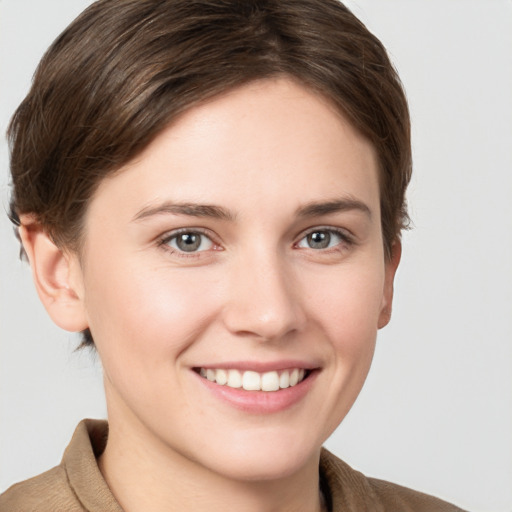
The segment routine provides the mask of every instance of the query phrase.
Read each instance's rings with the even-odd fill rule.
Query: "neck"
[[[128,432],[122,425],[110,422],[108,445],[99,460],[99,467],[111,490],[125,512],[137,512],[141,510],[148,512],[195,510],[193,512],[219,512],[235,508],[249,512],[309,512],[322,510],[319,488],[319,453],[312,457],[305,466],[290,475],[270,480],[237,480],[215,472],[163,445],[157,438],[148,443],[148,437],[142,431]]]

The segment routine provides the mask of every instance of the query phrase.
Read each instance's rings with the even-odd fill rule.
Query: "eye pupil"
[[[318,249],[323,249],[328,247],[330,243],[331,239],[330,233],[323,231],[319,231],[311,233],[307,236],[308,244],[311,248]]]
[[[201,244],[201,235],[196,234],[192,233],[183,233],[177,237],[176,242],[179,249],[185,252],[192,252],[198,249]]]

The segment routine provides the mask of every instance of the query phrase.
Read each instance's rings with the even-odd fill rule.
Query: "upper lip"
[[[263,373],[273,371],[287,370],[296,368],[300,369],[311,370],[319,368],[319,365],[314,363],[297,360],[280,360],[269,362],[255,361],[235,361],[212,363],[197,366],[194,368],[215,369],[236,369],[242,371],[254,371],[258,373]]]

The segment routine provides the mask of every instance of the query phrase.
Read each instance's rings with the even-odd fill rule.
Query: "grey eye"
[[[297,245],[301,248],[320,250],[330,248],[340,244],[344,239],[342,235],[334,230],[326,229],[319,229],[319,230],[311,232],[302,238]]]
[[[210,249],[213,245],[213,242],[204,234],[196,232],[184,232],[170,238],[168,244],[170,247],[176,250],[189,253],[202,251]]]
[[[331,240],[331,233],[324,231],[320,231],[311,233],[306,237],[308,246],[314,249],[323,249],[328,248]]]

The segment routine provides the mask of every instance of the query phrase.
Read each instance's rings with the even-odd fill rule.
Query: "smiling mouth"
[[[247,391],[258,391],[271,392],[296,386],[308,377],[311,372],[303,368],[295,368],[287,370],[272,371],[261,373],[253,371],[242,371],[235,369],[211,369],[199,368],[195,370],[202,377],[219,385],[234,388],[243,389]]]

